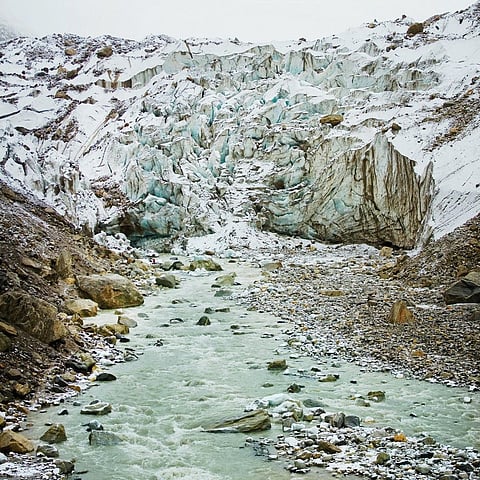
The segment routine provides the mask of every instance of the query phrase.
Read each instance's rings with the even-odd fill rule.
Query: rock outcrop
[[[66,336],[67,332],[65,327],[61,321],[57,319],[57,308],[48,302],[20,291],[11,291],[0,296],[0,317],[7,322],[14,325],[29,334],[43,342],[48,344],[61,339]]]

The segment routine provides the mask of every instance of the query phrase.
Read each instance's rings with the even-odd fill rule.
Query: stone
[[[337,413],[328,416],[324,419],[329,422],[331,426],[338,428],[343,428],[345,425],[345,414],[343,413]]]
[[[80,290],[94,301],[98,303],[99,307],[103,309],[111,309],[137,306],[143,304],[144,300],[143,297],[131,281],[125,277],[117,274],[106,274],[104,275],[85,275],[77,277],[77,283]]]
[[[120,436],[112,432],[101,430],[95,429],[90,432],[89,437],[89,444],[93,446],[111,446],[120,444],[124,440]]]
[[[0,353],[9,351],[11,349],[12,343],[9,337],[3,333],[0,332]]]
[[[318,450],[330,454],[340,453],[341,451],[340,447],[337,446],[330,442],[323,440],[318,440],[316,445]]]
[[[213,426],[206,428],[206,432],[219,433],[229,433],[246,432],[263,431],[271,428],[271,422],[267,411],[260,409],[238,417],[226,419]]]
[[[299,393],[304,387],[303,385],[299,385],[295,383],[293,383],[287,388],[287,392],[290,393]]]
[[[36,450],[36,454],[37,456],[40,454],[50,458],[55,458],[59,457],[59,452],[57,448],[53,445],[47,444],[43,444],[38,446]]]
[[[76,314],[83,318],[84,317],[93,317],[97,315],[98,311],[98,304],[94,301],[90,299],[72,299],[64,302],[63,307],[68,313],[72,315]]]
[[[96,402],[90,404],[83,407],[82,408],[80,412],[81,414],[96,415],[105,415],[111,412],[112,410],[112,405],[106,402]]]
[[[367,395],[368,399],[375,402],[380,402],[385,400],[385,392],[381,391],[369,391]]]
[[[2,333],[8,336],[13,337],[18,335],[17,329],[11,325],[7,323],[3,322],[0,321],[0,333]]]
[[[229,274],[216,277],[214,284],[211,286],[215,288],[229,286],[233,286],[235,282],[236,274],[235,272]]]
[[[82,426],[86,426],[87,427],[87,431],[98,430],[104,430],[104,428],[102,424],[97,420],[92,420],[86,424],[82,424]]]
[[[107,58],[113,55],[113,50],[111,46],[106,46],[97,51],[97,57],[100,58]]]
[[[8,430],[0,433],[0,451],[4,453],[8,453],[10,452],[22,454],[28,453],[34,451],[34,446],[32,442],[23,435],[18,433],[11,430]]]
[[[423,33],[424,29],[424,24],[420,22],[416,23],[411,24],[407,30],[407,35],[410,36],[414,36],[418,34]]]
[[[327,115],[320,118],[320,123],[323,124],[328,124],[332,126],[333,127],[341,123],[344,119],[343,115],[339,114],[329,114],[331,115]]]
[[[114,381],[118,378],[116,376],[108,372],[101,372],[95,377],[96,381],[102,381],[100,382],[109,381]]]
[[[269,362],[267,366],[268,370],[281,370],[279,371],[285,370],[288,368],[287,363],[285,359],[280,359],[282,360],[276,360]]]
[[[55,270],[57,274],[60,279],[64,279],[72,277],[73,273],[73,261],[72,256],[70,251],[66,250],[62,250],[59,254],[56,260],[55,265]]]
[[[203,326],[207,326],[211,324],[211,323],[210,319],[206,316],[202,316],[198,321],[196,324],[196,325]]]
[[[75,48],[71,47],[66,47],[68,48],[65,48],[64,52],[66,56],[73,56],[77,54],[77,52]]]
[[[444,299],[447,305],[458,303],[480,303],[480,272],[472,271],[455,283],[444,292]]]
[[[412,313],[408,308],[405,301],[400,300],[395,302],[391,308],[388,318],[388,322],[396,324],[404,324],[413,322],[415,319]]]
[[[282,262],[278,261],[274,261],[276,262],[267,262],[262,265],[262,270],[266,272],[270,272],[281,269],[283,267]]]
[[[67,440],[67,438],[64,425],[60,424],[55,424],[49,427],[49,428],[40,438],[41,441],[46,442],[50,444],[59,443]]]
[[[207,271],[221,271],[223,270],[221,266],[212,259],[208,258],[209,259],[198,259],[191,261],[188,267],[188,270],[193,271],[199,269],[203,269]]]
[[[24,292],[12,290],[0,296],[0,317],[41,341],[48,344],[61,339],[67,335],[67,330],[61,321],[57,319],[57,308],[53,305],[46,301],[32,296]]]
[[[169,274],[163,274],[155,278],[155,281],[156,285],[161,286],[168,288],[174,288],[179,284],[179,280],[173,275]]]
[[[21,398],[25,398],[31,391],[31,389],[29,385],[25,383],[22,383],[16,382],[13,387],[13,391],[15,395]]]
[[[55,465],[59,470],[60,474],[67,475],[71,474],[74,470],[75,466],[73,462],[59,459],[58,459],[56,460],[55,461]]]
[[[358,416],[350,415],[346,415],[344,421],[344,426],[347,428],[355,428],[360,426],[361,422],[360,418]]]
[[[384,465],[390,460],[390,456],[388,453],[384,452],[379,452],[377,455],[375,462],[375,464],[380,465]]]
[[[0,465],[7,462],[8,461],[8,457],[4,454],[0,452]]]
[[[319,377],[318,380],[320,382],[334,382],[338,380],[339,379],[339,375],[337,374],[329,374]]]
[[[393,252],[393,248],[385,246],[383,247],[382,247],[379,253],[381,257],[388,258],[389,258],[392,256]]]
[[[137,322],[133,319],[129,317],[122,315],[120,315],[117,320],[117,323],[121,325],[125,326],[129,328],[134,328],[138,326]]]

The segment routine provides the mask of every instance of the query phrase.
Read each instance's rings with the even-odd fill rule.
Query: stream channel
[[[118,345],[118,349],[133,348],[139,355],[139,360],[114,365],[108,369],[118,377],[117,381],[95,384],[77,397],[67,400],[64,405],[29,416],[35,425],[29,435],[38,438],[46,429],[46,422],[65,424],[68,440],[58,445],[62,459],[76,458],[76,472],[87,472],[73,476],[85,480],[155,480],[160,479],[237,480],[332,479],[332,474],[319,468],[305,475],[292,475],[285,468],[285,460],[269,461],[244,445],[246,436],[275,438],[282,433],[280,425],[274,423],[271,430],[257,434],[207,433],[201,428],[225,417],[241,415],[246,405],[259,398],[285,392],[292,383],[305,385],[300,393],[292,394],[292,398],[322,400],[327,412],[342,412],[362,418],[371,417],[375,425],[399,428],[408,436],[426,432],[440,442],[459,447],[480,447],[479,393],[396,377],[387,373],[367,372],[352,364],[336,361],[332,368],[339,376],[339,381],[322,384],[312,376],[300,377],[298,372],[308,372],[319,362],[289,349],[281,330],[288,326],[271,315],[248,310],[230,298],[215,296],[214,279],[221,274],[236,272],[239,285],[230,288],[238,293],[260,277],[260,269],[248,262],[221,262],[225,272],[173,272],[181,281],[179,288],[159,290],[155,295],[148,296],[141,307],[125,309],[125,314],[139,323],[129,331],[130,342]],[[126,441],[116,446],[90,446],[84,424],[97,418],[106,429],[124,437]],[[114,410],[106,416],[94,417],[80,414],[80,407],[96,399],[111,403]],[[368,408],[357,405],[352,396],[357,393],[364,395],[373,390],[386,391],[386,401],[372,404]],[[268,361],[286,358],[289,366],[286,372],[275,373],[266,369]],[[204,326],[195,325],[207,307],[231,310],[208,315],[212,325]],[[113,311],[102,311],[98,317],[86,320],[98,323],[116,323],[117,317]],[[57,416],[60,408],[68,408],[69,415]],[[467,395],[473,400],[470,404],[462,402]]]

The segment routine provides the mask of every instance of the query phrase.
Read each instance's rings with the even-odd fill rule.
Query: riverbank
[[[281,267],[265,273],[262,280],[244,298],[253,308],[277,314],[285,321],[292,325],[289,342],[291,346],[314,357],[335,357],[354,362],[372,370],[390,371],[395,375],[403,375],[432,382],[439,382],[451,386],[462,386],[477,390],[480,386],[480,333],[478,329],[478,304],[446,305],[443,299],[445,284],[439,283],[429,287],[414,285],[387,275],[398,259],[390,256],[384,257],[375,248],[356,246],[321,246],[319,251],[314,248],[308,255],[295,252],[280,252],[272,257],[281,263]],[[394,322],[390,316],[392,307],[396,301],[404,301],[412,316],[407,322]]]

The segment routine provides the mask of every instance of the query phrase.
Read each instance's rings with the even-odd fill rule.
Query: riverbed
[[[77,397],[66,401],[64,405],[34,414],[31,419],[36,426],[28,433],[37,439],[46,428],[45,423],[63,423],[69,439],[58,446],[63,458],[76,460],[76,477],[85,480],[183,479],[242,480],[277,480],[297,478],[285,469],[288,460],[274,457],[275,449],[270,445],[271,461],[266,454],[259,456],[246,443],[247,437],[275,439],[284,433],[279,423],[274,423],[271,430],[257,434],[216,434],[204,432],[205,427],[223,418],[242,414],[246,406],[257,399],[286,392],[293,383],[301,385],[301,392],[289,394],[293,400],[318,400],[327,412],[342,412],[360,417],[364,425],[400,429],[407,436],[427,435],[457,448],[480,447],[479,395],[464,388],[455,388],[362,369],[357,365],[336,359],[315,359],[291,348],[284,333],[291,327],[275,315],[250,310],[234,297],[260,277],[258,262],[224,260],[222,264],[224,272],[174,272],[181,282],[177,289],[157,289],[141,307],[125,309],[124,314],[138,322],[138,326],[130,331],[130,342],[117,345],[120,350],[135,352],[139,359],[104,368],[118,376],[115,382],[94,383]],[[80,414],[80,408],[95,399],[112,404],[112,413],[98,418],[106,429],[119,435],[124,441],[117,446],[90,446],[84,425],[93,418]],[[223,289],[212,287],[216,277],[234,271],[237,285]],[[332,479],[337,475],[324,469],[315,469],[299,478]],[[112,311],[104,311],[90,321],[97,323],[115,323],[118,315]],[[289,366],[284,372],[272,372],[267,369],[268,362],[284,358]],[[385,391],[385,402],[359,402],[371,391]],[[333,382],[318,381],[321,374],[339,377]],[[203,315],[209,316],[210,325],[196,325]],[[58,416],[60,409],[68,409],[68,415]]]

